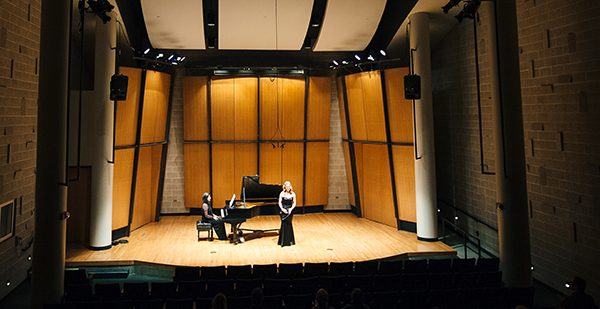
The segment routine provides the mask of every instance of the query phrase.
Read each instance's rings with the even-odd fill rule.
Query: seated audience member
[[[211,308],[214,309],[227,309],[227,301],[226,297],[223,293],[219,293],[215,295],[212,301],[212,305]]]
[[[359,288],[354,288],[351,294],[351,301],[350,303],[343,307],[343,309],[370,309],[370,307],[365,304],[364,303],[364,298],[363,291]]]
[[[329,295],[328,293],[325,289],[321,288],[317,291],[314,303],[313,309],[331,309],[334,307],[329,306],[328,302],[329,300]]]
[[[262,309],[263,307],[263,292],[262,288],[258,287],[257,287],[252,290],[251,295],[251,304],[250,309]]]
[[[564,299],[561,304],[561,308],[570,309],[598,309],[598,307],[595,303],[593,298],[589,295],[585,293],[586,285],[586,281],[582,278],[575,276],[570,285],[570,289],[573,290],[573,293]]]

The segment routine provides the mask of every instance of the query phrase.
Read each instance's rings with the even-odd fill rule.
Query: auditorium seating
[[[322,287],[329,292],[331,305],[338,308],[349,302],[353,288],[362,288],[366,303],[372,308],[428,308],[436,306],[440,308],[507,308],[524,295],[511,295],[511,291],[502,287],[501,274],[498,258],[486,259],[444,259],[392,261],[367,261],[343,263],[270,264],[264,265],[220,267],[176,267],[171,282],[153,282],[91,283],[84,271],[66,272],[64,304],[47,308],[137,308],[209,308],[213,296],[218,293],[223,293],[227,296],[230,309],[249,305],[251,292],[256,286],[263,289],[265,307],[271,308],[309,308],[317,290]]]

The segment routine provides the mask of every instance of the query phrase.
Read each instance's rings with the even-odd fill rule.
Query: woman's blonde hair
[[[283,191],[291,193],[293,192],[293,188],[290,181],[288,180],[283,183]],[[286,190],[286,184],[289,185],[289,190]]]

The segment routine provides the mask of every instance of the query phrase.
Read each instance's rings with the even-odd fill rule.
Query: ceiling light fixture
[[[357,54],[355,54],[354,57],[356,59],[359,61],[361,60],[361,57]]]
[[[164,56],[163,53],[159,53],[156,58],[158,59],[163,57]]]
[[[174,57],[174,56],[172,53],[168,58],[168,60],[172,60]]]
[[[347,65],[348,63],[348,62],[344,60],[343,59],[342,64]]]
[[[184,57],[186,56],[182,57],[180,61],[184,61],[186,57]]]
[[[379,52],[382,56],[386,56],[387,54],[384,50],[380,50]]]
[[[375,60],[373,56],[371,55],[370,54],[367,58],[368,60],[373,61]]]
[[[216,26],[215,17],[214,13],[211,11],[212,12],[208,12],[207,17],[207,26],[212,27]]]
[[[150,48],[148,48],[142,53],[145,55],[149,53],[150,52]]]
[[[337,66],[338,65],[340,64],[335,60],[333,60],[333,64]]]

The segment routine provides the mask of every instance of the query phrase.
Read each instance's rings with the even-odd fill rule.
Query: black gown
[[[202,211],[202,222],[206,222],[210,223],[215,232],[216,233],[219,240],[226,240],[228,239],[226,233],[224,223],[222,220],[211,218],[206,217],[204,213],[204,211]],[[207,204],[208,208],[208,214],[212,216],[214,216],[214,215],[211,203]]]
[[[284,214],[283,212],[280,212],[281,222],[281,227],[279,233],[278,245],[282,246],[290,246],[295,244],[294,233],[292,223],[293,215],[292,213],[288,214]],[[292,208],[293,201],[293,197],[287,198],[282,196],[282,204],[283,208],[288,209]]]

